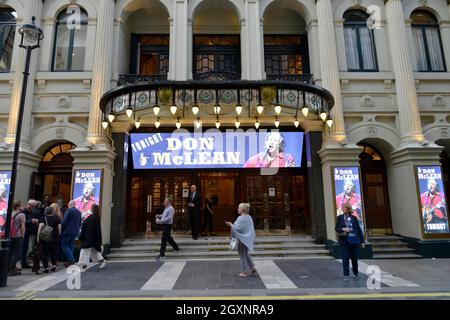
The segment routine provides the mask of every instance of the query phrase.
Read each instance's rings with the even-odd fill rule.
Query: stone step
[[[257,244],[253,247],[258,250],[281,250],[286,248],[291,249],[320,249],[325,246],[311,243],[302,243],[298,244],[294,243],[284,243],[282,244]],[[111,249],[111,252],[136,251],[159,251],[160,247],[160,243],[156,244],[152,243],[153,244],[146,245],[124,246],[120,248],[115,248]],[[183,250],[190,251],[205,251],[228,250],[228,243],[226,244],[198,245],[182,246]],[[181,246],[181,243],[178,244]]]
[[[415,250],[411,248],[405,247],[407,248],[373,248],[374,255],[376,253],[381,253],[398,252],[415,252]]]
[[[254,244],[263,244],[296,243],[312,243],[313,239],[309,237],[301,238],[303,237],[257,237]],[[194,240],[191,238],[180,238],[174,237],[175,241],[178,243],[186,245],[211,244],[228,244],[230,241],[230,237],[222,237],[200,238],[198,240]],[[127,239],[123,242],[123,246],[160,244],[161,238],[156,236],[154,238],[148,239]]]
[[[369,236],[368,239],[369,242],[378,241],[401,241],[403,238],[399,236],[394,236],[384,235],[382,236]]]
[[[398,241],[394,241],[390,242],[377,242],[371,243],[373,247],[377,247],[390,246],[388,247],[397,246],[408,246],[408,244],[404,242]]]
[[[266,251],[255,251],[251,253],[251,257],[261,257],[284,256],[304,256],[329,255],[329,251],[325,249],[320,249],[316,250],[288,250]],[[174,253],[170,251],[166,254],[174,259],[181,258],[185,259],[197,257],[212,258],[225,257],[236,258],[238,252],[228,250],[230,251],[219,252],[186,252]],[[108,255],[108,260],[123,259],[154,259],[157,254],[143,253],[132,253],[128,252],[126,253],[112,253]]]
[[[374,254],[373,257],[375,259],[408,259],[419,258],[423,258],[423,257],[417,254],[407,253],[403,253],[405,254]]]

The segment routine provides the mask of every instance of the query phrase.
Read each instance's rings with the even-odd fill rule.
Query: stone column
[[[6,144],[1,146],[0,159],[0,169],[5,170],[11,170],[13,155],[13,151],[15,140],[23,81],[23,74],[25,66],[26,54],[26,50],[19,47],[21,36],[17,31],[21,24],[30,24],[34,15],[36,18],[36,25],[42,28],[42,0],[30,0],[24,2],[25,9],[23,17],[19,17],[16,32],[14,44],[15,63],[14,70],[14,83],[12,92],[8,124],[7,130],[7,134],[4,140]],[[17,173],[15,199],[26,201],[30,195],[30,185],[33,172],[36,172],[42,157],[33,153],[31,145],[31,135],[33,123],[32,114],[34,99],[34,85],[37,66],[42,48],[34,49],[31,56],[28,83],[24,108],[24,116],[22,122],[22,128]]]
[[[189,31],[192,34],[192,21],[188,21],[188,0],[175,0],[173,4],[173,15],[170,19],[170,62],[169,79],[172,80],[182,81],[188,79],[188,74],[190,69],[188,65],[193,62],[188,60],[191,55],[188,50],[192,50],[192,45],[188,47],[189,40],[192,35],[187,35]]]
[[[407,39],[405,19],[401,0],[385,0],[390,46],[392,58],[393,68],[395,75],[395,81],[399,114],[399,123],[401,134],[401,146],[417,146],[420,142],[424,141],[424,136],[422,130],[413,71]]]
[[[100,144],[109,145],[101,125],[102,117],[102,113],[99,107],[101,97],[109,90],[112,76],[112,56],[114,24],[114,0],[99,0],[97,28],[95,46],[94,61],[94,65],[92,77],[91,105],[90,107],[87,143],[92,144]]]
[[[246,31],[245,38],[242,36],[243,50],[246,54],[245,58],[242,62],[246,64],[246,75],[243,74],[243,79],[250,80],[262,80],[264,71],[263,72],[264,61],[263,63],[264,50],[263,52],[264,42],[263,21],[260,17],[260,5],[258,0],[245,0],[245,24],[243,29]],[[247,50],[244,50],[246,46]]]
[[[332,110],[332,116],[334,123],[331,130],[331,135],[327,138],[331,142],[340,142],[346,140],[342,100],[338,66],[338,56],[337,52],[333,10],[331,0],[316,0],[318,23],[318,29],[320,53],[319,52],[321,68],[322,87],[330,91],[333,95],[335,99],[335,105]]]
[[[25,66],[26,50],[21,48],[16,47],[14,51],[16,52],[18,56],[16,61],[13,91],[12,90],[9,118],[7,130],[7,134],[4,140],[6,144],[14,145],[15,140],[18,116],[20,105],[21,94],[23,82],[23,74]],[[30,131],[32,124],[32,114],[34,95],[34,86],[37,63],[41,48],[33,50],[31,57],[27,90],[25,104],[24,117],[22,121],[21,150],[31,151]],[[36,25],[41,28],[42,10],[42,1],[38,0],[30,0],[25,2],[25,15],[22,21],[25,25],[31,23],[32,17],[36,16]],[[15,37],[19,40],[14,43],[20,43],[21,35],[16,31]],[[19,24],[16,29],[17,31],[19,29]]]

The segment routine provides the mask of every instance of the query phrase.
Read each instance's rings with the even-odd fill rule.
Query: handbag
[[[229,246],[229,249],[232,250],[236,250],[238,246],[238,240],[236,236],[232,232],[231,239]]]
[[[52,239],[53,227],[49,226],[48,224],[47,217],[45,217],[45,220],[46,224],[39,235],[39,241],[48,242],[50,242]]]

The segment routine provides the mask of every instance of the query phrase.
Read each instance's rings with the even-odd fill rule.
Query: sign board
[[[261,130],[257,132],[253,130],[228,130],[224,132],[210,129],[205,132],[189,132],[182,130],[178,130],[172,133],[135,133],[130,135],[131,143],[130,147],[132,154],[134,169],[175,169],[198,168],[262,168],[301,167],[303,143],[304,136],[303,132],[285,132]]]
[[[7,212],[9,196],[10,187],[11,179],[11,171],[0,171],[0,238],[3,238],[3,231],[4,225],[6,221]]]
[[[80,210],[84,214],[90,210],[92,205],[96,204],[100,205],[101,203],[102,181],[103,171],[102,169],[74,169],[73,173],[72,194],[72,198],[75,202],[76,208]]]

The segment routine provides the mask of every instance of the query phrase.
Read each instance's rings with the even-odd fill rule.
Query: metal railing
[[[310,84],[313,82],[313,78],[312,74],[293,74],[295,75],[289,74],[267,74],[266,76],[267,80],[273,80],[292,81],[300,81],[304,83],[308,83]]]
[[[125,74],[123,75],[119,75],[119,81],[118,85],[120,86],[126,84],[131,84],[139,82],[154,82],[167,80],[167,74],[144,75],[138,74]]]

